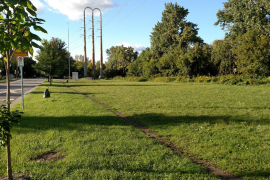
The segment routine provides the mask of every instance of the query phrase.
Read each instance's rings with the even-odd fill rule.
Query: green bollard
[[[47,88],[44,92],[43,98],[49,98],[50,96],[49,88],[48,90]]]

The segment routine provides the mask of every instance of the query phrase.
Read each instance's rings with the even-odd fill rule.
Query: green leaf
[[[30,0],[28,0],[27,3],[27,7],[32,10],[35,11],[37,11],[36,7],[32,4]]]
[[[45,22],[45,20],[38,18],[34,18],[35,21]]]
[[[4,100],[4,103],[8,104],[12,104],[11,103],[9,100]]]
[[[6,2],[7,3],[13,5],[17,4],[19,2],[16,0],[5,0]]]
[[[37,48],[41,48],[40,45],[36,44],[38,43],[32,42],[31,41],[31,45]]]
[[[43,40],[38,36],[35,34],[31,33],[29,34],[31,39],[34,39],[40,41]]]
[[[30,46],[29,51],[31,55],[32,57],[33,55],[33,48],[31,47]],[[33,43],[33,42],[32,41],[32,43]]]
[[[31,48],[31,46],[30,42],[26,39],[22,39],[20,46],[20,50],[24,51],[28,49],[30,46]]]
[[[27,17],[28,15],[25,11],[25,10],[18,8],[17,8],[15,13],[18,14],[19,14],[20,17],[23,18]]]
[[[12,40],[11,42],[11,46],[14,48],[17,48],[18,44],[17,42]]]
[[[27,0],[21,0],[19,1],[20,5],[21,5],[25,7],[27,7]]]
[[[24,37],[25,36],[26,37],[30,36],[31,31],[30,33],[30,31],[25,31]]]
[[[2,12],[5,8],[2,6],[0,6],[0,12]],[[3,19],[3,17],[1,13],[0,15],[0,19]]]
[[[34,25],[34,29],[37,31],[42,31],[43,33],[47,33],[47,31],[43,28],[40,26],[38,26]]]
[[[31,15],[36,17],[36,12],[30,9],[31,8],[26,8],[27,10]]]

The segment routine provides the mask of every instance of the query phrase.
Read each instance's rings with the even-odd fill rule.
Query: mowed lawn
[[[67,84],[75,89],[88,94],[100,101],[108,105],[116,111],[118,111],[152,130],[160,136],[170,140],[186,152],[195,157],[209,161],[223,169],[237,176],[241,176],[245,179],[270,179],[270,86],[236,86],[230,85],[186,83],[169,83],[139,82],[103,81],[83,81],[71,82]]]
[[[53,86],[50,87],[51,97],[43,99],[43,93],[47,86],[47,81],[33,92],[29,94],[25,97],[25,107],[23,117],[20,124],[12,128],[12,133],[13,137],[11,141],[12,163],[14,173],[27,175],[34,179],[44,179],[48,180],[61,179],[79,180],[84,179],[169,179],[173,180],[178,179],[220,179],[215,176],[207,173],[207,170],[194,163],[190,160],[175,152],[146,135],[136,128],[115,115],[98,104],[87,98],[83,95],[75,93],[58,82],[53,82]],[[151,101],[146,103],[140,102],[144,98],[137,99],[135,98],[144,95],[145,88],[156,88],[152,85],[143,84],[137,87],[133,83],[126,84],[115,82],[106,81],[81,83],[68,83],[68,85],[73,85],[80,90],[84,91],[88,94],[94,96],[117,109],[126,113],[152,127],[163,126],[165,131],[172,123],[167,124],[172,117],[166,118],[158,113],[153,113],[147,112],[152,107],[157,106],[157,104],[150,105]],[[5,149],[0,149],[0,178],[6,175],[6,154]],[[46,161],[38,160],[40,156],[50,152],[57,152],[56,161]],[[151,118],[145,118],[148,116],[155,120],[158,116],[161,123],[164,119],[164,125],[159,124],[154,125]],[[21,110],[21,104],[17,104],[12,109],[17,109]],[[149,123],[145,123],[145,119],[149,119]],[[137,101],[136,107],[131,106]],[[150,92],[149,96],[153,96]]]

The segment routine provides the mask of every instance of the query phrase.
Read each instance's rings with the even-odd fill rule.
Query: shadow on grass
[[[97,116],[92,117],[86,116],[77,116],[55,117],[46,117],[46,112],[43,112],[45,113],[40,115],[44,117],[30,117],[22,116],[22,120],[21,121],[19,126],[18,124],[19,129],[18,132],[21,133],[26,133],[34,131],[43,131],[51,129],[68,130],[76,130],[80,131],[85,129],[84,126],[87,125],[100,126],[105,128],[107,126],[131,126],[131,125],[123,121],[118,117],[114,116],[101,116],[95,117]]]
[[[168,156],[166,152],[164,159],[160,157],[156,158],[154,154],[158,151],[159,142],[149,143],[156,148],[147,147],[148,143],[145,142],[145,137],[141,135],[131,135],[131,131],[126,127],[133,127],[132,125],[124,121],[120,118],[116,116],[78,116],[56,117],[31,117],[23,116],[22,122],[13,129],[13,132],[19,134],[26,134],[31,133],[31,135],[46,134],[45,130],[52,130],[60,132],[62,134],[68,134],[67,136],[71,134],[81,132],[82,136],[79,137],[80,141],[92,144],[98,145],[98,142],[96,142],[99,137],[91,138],[93,139],[84,138],[88,140],[83,141],[83,136],[86,136],[94,131],[103,132],[106,138],[106,133],[111,131],[116,133],[120,131],[119,137],[116,139],[124,137],[119,145],[113,146],[107,146],[105,141],[101,136],[99,140],[102,148],[97,152],[93,152],[96,158],[92,158],[94,162],[89,163],[92,171],[113,171],[121,172],[143,175],[147,177],[147,174],[172,174],[185,176],[189,177],[191,175],[195,177],[198,176],[208,176],[208,172],[203,168],[199,167],[189,161],[183,160],[183,167],[176,165],[177,169],[171,168],[154,169],[155,163],[168,163],[171,161],[176,162],[181,161],[182,157],[178,159],[179,154],[174,152]],[[86,168],[84,163],[77,161],[71,165],[67,164],[66,166],[70,166],[67,171],[70,172]],[[60,147],[62,142],[68,140],[63,140],[63,137],[54,136],[54,140],[59,142]],[[143,140],[140,145],[130,143],[129,141],[139,142],[141,138]],[[116,138],[111,133],[107,133],[114,139]],[[104,159],[102,163],[99,162],[99,159]],[[149,157],[149,153],[153,153],[153,156]],[[127,161],[122,159],[127,157],[128,163]],[[72,133],[67,133],[63,131],[69,131]],[[174,165],[167,164],[169,167]],[[123,150],[119,150],[119,148],[123,148]],[[140,165],[135,163],[140,162]],[[128,134],[121,134],[124,132]],[[147,158],[146,162],[143,160]],[[119,141],[115,143],[119,143]]]
[[[63,91],[59,92],[55,91],[57,92],[49,90],[52,98],[53,94],[72,94],[70,95],[74,94],[72,95],[76,94],[80,94],[75,92],[69,91],[70,92],[66,91],[68,92]],[[41,95],[45,92],[43,91],[36,91],[38,90],[31,92],[31,94],[41,94]],[[103,93],[82,93],[85,95],[89,95],[100,94],[105,94]]]
[[[262,125],[266,125],[270,124],[270,119],[258,120],[249,120],[245,119],[244,120],[242,116],[230,117],[232,116],[167,116],[163,114],[149,113],[145,113],[147,114],[136,114],[131,117],[130,118],[138,122],[148,126],[169,125],[175,125],[186,124],[199,123],[220,124],[220,123],[224,124],[237,123],[246,123],[247,125],[252,124]]]
[[[75,129],[80,130],[83,125],[95,125],[104,127],[109,126],[133,126],[120,118],[116,116],[76,116],[56,117],[46,116],[46,111],[42,112],[44,113],[40,113],[41,117],[32,117],[22,116],[21,122],[19,126],[21,128],[26,128],[26,132],[32,129],[36,131],[37,130],[60,129],[65,130],[70,130]],[[270,120],[262,120],[254,121],[241,119],[240,117],[235,117],[233,118],[229,116],[168,116],[161,114],[149,113],[151,114],[136,114],[133,116],[127,117],[135,122],[139,122],[141,124],[146,127],[152,127],[166,125],[175,126],[183,124],[192,124],[194,123],[201,124],[205,123],[214,124],[245,123],[247,125],[252,124],[256,124],[261,125],[270,124]]]
[[[50,130],[65,131],[87,131],[91,130],[91,127],[101,129],[106,131],[110,131],[110,127],[115,126],[118,130],[127,126],[131,127],[132,125],[126,122],[120,118],[116,116],[78,116],[56,117],[46,117],[46,111],[44,114],[40,113],[41,117],[31,117],[23,116],[21,123],[14,128],[13,130],[19,134],[24,134],[36,132],[42,133],[42,131]],[[197,123],[211,123],[209,124],[228,123],[232,122],[235,123],[250,123],[252,122],[241,119],[233,119],[229,116],[167,116],[160,114],[137,114],[129,118],[142,124],[146,126],[151,127],[162,125],[175,125]],[[257,172],[251,173],[247,172],[243,172],[239,175],[242,177],[249,177],[254,178],[265,177],[269,177],[270,172],[263,171],[261,172]],[[133,169],[129,172],[136,172],[141,171],[150,172],[152,171],[141,169]],[[269,121],[260,121],[256,123],[263,124],[269,124]],[[189,172],[180,172],[183,173],[197,173],[188,171]],[[120,171],[121,169],[117,169]]]
[[[146,82],[132,82],[135,83],[139,83],[137,84],[129,84],[129,82],[126,82],[126,84],[98,84],[92,83],[94,84],[87,84],[81,83],[73,84],[72,82],[66,83],[65,81],[63,85],[62,82],[54,82],[53,81],[52,86],[57,87],[85,87],[98,86],[103,87],[101,86],[108,87],[113,87],[111,86],[120,87],[128,86],[141,87],[146,86],[150,87],[157,86],[155,87],[164,86],[174,86],[174,84],[168,84],[164,83],[154,84],[154,82],[152,82],[148,84],[143,84]],[[44,86],[48,86],[49,85],[45,83],[41,84]],[[180,83],[179,85],[181,85]]]

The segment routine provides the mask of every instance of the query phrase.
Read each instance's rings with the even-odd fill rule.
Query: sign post
[[[24,57],[20,56],[17,57],[18,63],[19,68],[20,66],[21,74],[21,86],[22,100],[22,109],[24,109],[24,100],[23,85],[23,71],[24,61]]]

